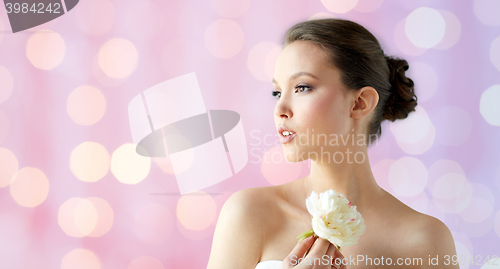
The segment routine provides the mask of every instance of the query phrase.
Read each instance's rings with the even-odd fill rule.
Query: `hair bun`
[[[414,82],[404,74],[409,68],[408,62],[406,60],[385,56],[390,72],[390,76],[389,78],[391,86],[391,93],[385,104],[385,108],[383,118],[392,121],[406,118],[410,112],[415,111],[415,107],[417,106],[417,98],[414,92]]]

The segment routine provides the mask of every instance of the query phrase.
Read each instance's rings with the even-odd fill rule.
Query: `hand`
[[[319,238],[314,242],[314,236],[310,236],[297,244],[287,257],[283,260],[282,269],[332,269],[332,268],[339,269],[346,269],[347,267],[342,264],[344,257],[335,245],[331,244],[329,241]],[[306,257],[302,258],[311,245],[314,244]]]

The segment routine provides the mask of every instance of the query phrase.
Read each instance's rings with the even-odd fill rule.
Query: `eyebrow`
[[[301,76],[309,76],[314,78],[318,80],[319,80],[319,78],[310,73],[306,72],[299,72],[294,74],[289,78],[290,80],[295,79]],[[274,78],[273,77],[272,83],[274,84],[278,84]]]

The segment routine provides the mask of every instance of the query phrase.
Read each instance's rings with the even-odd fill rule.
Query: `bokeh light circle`
[[[18,171],[19,167],[18,161],[14,153],[8,149],[4,148],[0,148],[0,163],[2,167],[1,166],[0,173],[0,187],[5,187],[9,185],[15,173]]]
[[[157,259],[152,257],[146,256],[140,256],[132,261],[128,266],[127,269],[165,269],[165,268],[161,262]]]
[[[416,108],[415,111],[409,114],[407,118],[403,121],[398,121],[390,122],[390,129],[393,134],[397,140],[406,143],[416,143],[424,139],[429,131],[431,123],[430,119],[422,113],[418,113]]]
[[[242,49],[244,41],[244,33],[242,29],[237,22],[227,19],[219,19],[210,24],[206,29],[204,39],[204,43],[209,52],[215,57],[228,59],[236,55]]]
[[[104,116],[106,108],[106,100],[104,96],[98,89],[91,86],[80,86],[71,92],[68,97],[67,102],[67,106],[66,110],[71,119],[76,123],[80,125],[88,126],[92,125],[96,123]]]
[[[491,125],[496,126],[500,126],[500,84],[497,84],[490,87],[484,91],[481,95],[479,109],[480,107],[480,112],[484,119]]]
[[[359,0],[321,0],[321,2],[330,12],[337,13],[342,13],[340,14],[346,13],[353,9],[356,5],[358,1]]]
[[[104,73],[108,76],[115,79],[123,79],[131,75],[135,70],[138,64],[139,55],[137,50],[133,43],[128,40],[120,38],[115,38],[110,40],[103,45],[99,51],[98,58],[98,62],[99,66]]]
[[[447,174],[452,173],[460,175],[464,177],[465,179],[465,174],[460,164],[453,160],[447,159],[440,159],[435,162],[428,168],[429,176],[429,180],[427,186],[428,190],[432,191],[433,188],[438,179]]]
[[[456,241],[455,242],[455,247],[457,255],[457,259],[459,257],[471,257],[471,253],[465,245],[460,242]],[[467,269],[469,266],[468,262],[460,265],[460,269]]]
[[[10,193],[14,200],[20,205],[26,207],[35,207],[41,204],[47,198],[49,190],[49,181],[45,175],[42,171],[36,168],[32,167],[24,167],[19,170],[12,176],[12,180],[10,184]]]
[[[31,35],[28,40],[26,46],[26,55],[30,62],[37,68],[45,70],[49,70],[54,68],[61,64],[65,56],[66,50],[66,45],[62,37],[57,33],[51,30],[40,30]]]
[[[405,152],[409,154],[418,155],[425,153],[431,148],[434,143],[436,133],[435,128],[431,121],[430,121],[427,113],[422,106],[419,105],[415,107],[415,111],[411,112],[404,121],[389,122],[389,127],[394,136],[399,147]],[[408,128],[416,131],[411,133],[402,128]],[[413,119],[415,119],[414,125],[407,125]],[[415,128],[420,125],[421,129]]]
[[[267,181],[273,185],[279,185],[293,181],[299,178],[301,172],[304,166],[300,163],[287,162],[284,154],[282,146],[275,146],[264,153],[261,160],[261,171],[264,177]]]
[[[489,186],[483,184],[477,183],[471,183],[472,190],[474,196],[468,206],[462,211],[459,214],[462,219],[470,223],[480,223],[491,217],[494,211],[495,199],[494,195]]]
[[[498,71],[500,71],[500,36],[496,37],[491,44],[490,49],[490,54],[489,56],[491,61]]]
[[[13,88],[13,83],[14,81],[12,76],[8,69],[2,66],[0,66],[0,104],[4,102],[11,96]]]
[[[215,11],[220,15],[227,18],[237,18],[244,14],[248,9],[250,5],[251,1],[252,0],[211,0],[211,4]]]
[[[425,187],[427,182],[428,174],[427,170],[424,164],[419,160],[415,158],[411,157],[403,157],[392,164],[392,165],[389,171],[389,183],[393,191],[398,195],[406,197],[411,197],[415,196],[423,191]]]
[[[420,7],[410,13],[406,19],[405,32],[409,40],[416,46],[422,48],[430,48],[436,45],[443,39],[445,32],[446,25],[444,19],[438,11],[427,7]]]
[[[104,199],[96,197],[83,198],[77,197],[72,197],[66,201],[59,207],[58,214],[58,224],[63,231],[69,236],[74,237],[85,237],[83,236],[98,237],[104,235],[109,231],[113,224],[114,214],[112,208]]]
[[[438,83],[438,76],[433,67],[425,63],[419,62],[412,62],[409,66],[409,68],[407,72],[407,76],[413,80],[415,84],[415,93],[418,98],[418,101],[424,101],[430,99],[435,93],[437,89]]]
[[[267,53],[265,58],[264,65],[265,72],[270,79],[269,81],[271,81],[274,75],[274,72],[277,59],[282,50],[282,46],[277,46],[272,49]]]
[[[91,202],[86,199],[82,199],[78,204],[75,209],[74,214],[74,221],[75,225],[79,232],[83,234],[83,235],[87,235],[95,229],[97,222],[98,214],[95,208]]]
[[[76,23],[81,30],[85,33],[89,35],[101,35],[105,33],[111,29],[115,21],[115,9],[111,1],[107,0],[86,0],[78,2],[78,8],[76,8],[75,13]]]
[[[431,190],[433,196],[433,200],[440,210],[446,213],[453,214],[459,213],[466,209],[470,204],[473,198],[473,187],[467,180],[464,175],[450,171],[450,172],[438,178],[436,182],[431,186],[433,186]]]
[[[327,19],[325,18],[335,18],[337,17],[333,14],[324,12],[319,12],[314,14],[307,20]]]
[[[461,31],[461,25],[459,20],[456,15],[451,12],[444,10],[439,10],[440,13],[445,21],[446,26],[445,33],[442,40],[435,46],[432,48],[438,49],[445,50],[450,48],[457,43],[460,37]]]
[[[85,199],[77,197],[73,197],[64,202],[59,208],[58,213],[58,224],[61,229],[69,236],[74,237],[81,237],[86,236],[77,228],[74,217],[77,206]]]
[[[98,143],[94,142],[87,141],[80,144],[71,151],[70,158],[70,168],[73,174],[80,180],[86,182],[95,182],[101,179],[108,173],[110,165],[110,156],[108,152],[104,146]]]
[[[58,214],[58,224],[63,231],[69,236],[74,237],[82,237],[86,236],[93,231],[96,225],[97,221],[97,212],[95,208],[91,202],[83,198],[78,197],[74,197],[67,200],[59,207]]]
[[[474,0],[473,5],[473,10],[474,14],[481,23],[488,26],[500,26],[500,1],[494,0]]]
[[[93,252],[89,250],[85,249],[74,249],[65,255],[62,260],[61,265],[61,269],[102,269],[102,263],[99,257]]]
[[[189,240],[196,241],[202,241],[209,237],[213,236],[213,229],[209,228],[215,226],[210,226],[210,227],[203,230],[195,230],[186,228],[180,221],[176,222],[177,229],[180,233],[184,237]]]
[[[421,55],[423,53],[428,49],[424,48],[421,48],[414,45],[408,38],[408,37],[405,32],[406,22],[407,19],[403,19],[396,24],[394,31],[394,42],[399,50],[403,53],[408,55],[415,56]]]
[[[433,186],[432,193],[434,197],[441,199],[450,199],[455,197],[461,192],[463,188],[465,183],[467,183],[467,179],[462,175],[454,173],[449,173],[439,178]]]
[[[491,187],[480,183],[471,183],[471,184],[473,191],[475,197],[479,197],[483,199],[489,203],[489,204],[494,205],[495,203],[495,197],[492,191],[491,192]]]
[[[454,240],[455,241],[455,245],[457,257],[470,257],[473,252],[474,254],[474,247],[469,237],[465,234],[461,232],[453,231],[457,229],[450,229]],[[461,269],[465,269],[469,267],[469,264],[465,263],[460,266]]]
[[[431,124],[429,128],[429,132],[427,134],[423,139],[416,143],[405,143],[399,140],[395,140],[400,148],[407,154],[420,155],[430,150],[434,143],[436,133],[435,128],[433,124]]]
[[[173,228],[173,224],[175,219],[167,208],[161,205],[153,203],[151,203],[141,207],[134,215],[134,231],[137,237],[144,242],[152,244],[159,244],[165,242],[171,234]]]
[[[434,123],[437,128],[437,134],[436,139],[442,144],[448,146],[458,146],[464,143],[469,137],[472,131],[472,120],[468,113],[463,109],[459,107],[451,106],[447,106],[438,111],[435,116]]]
[[[192,230],[204,230],[214,222],[217,211],[217,207],[215,202],[213,198],[208,194],[200,191],[195,191],[183,196],[178,200],[177,205],[177,217],[181,224],[185,227]]]
[[[107,233],[111,229],[114,219],[114,214],[112,208],[107,201],[101,198],[95,197],[90,197],[86,199],[92,204],[95,209],[97,213],[97,219],[95,227],[92,231],[88,233],[88,236],[93,237],[99,237]]]
[[[110,77],[104,72],[99,64],[99,52],[92,57],[92,66],[91,71],[93,75],[97,80],[99,83],[105,86],[112,87],[116,87],[122,85],[127,81],[129,77],[121,78],[114,78]]]
[[[354,6],[354,10],[361,12],[366,12],[364,13],[372,12],[376,10],[381,6],[384,1],[385,0],[358,0],[358,1],[355,7]]]
[[[253,47],[249,52],[247,60],[247,66],[250,71],[255,78],[261,81],[270,82],[272,79],[274,72],[274,66],[276,62],[278,56],[281,51],[281,46],[275,43],[271,42],[261,42]]]
[[[473,197],[469,206],[459,213],[459,216],[464,220],[471,223],[480,223],[484,221],[489,217],[490,217],[493,212],[493,206],[488,202],[484,199],[477,197]]]
[[[114,176],[121,182],[127,184],[136,184],[142,181],[149,173],[151,165],[151,158],[142,156],[136,153],[136,144],[126,143],[114,151],[111,158],[111,170]]]
[[[495,218],[494,229],[497,235],[500,237],[500,210],[496,212]]]

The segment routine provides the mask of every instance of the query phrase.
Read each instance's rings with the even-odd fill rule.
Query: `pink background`
[[[392,123],[384,122],[380,142],[369,149],[370,164],[380,185],[413,208],[441,219],[453,233],[458,254],[478,264],[463,264],[460,268],[480,268],[487,256],[500,255],[500,78],[500,4],[493,0],[456,2],[399,0],[283,1],[240,0],[180,1],[83,0],[68,14],[37,27],[13,34],[4,7],[0,8],[0,268],[79,268],[86,269],[109,268],[206,268],[219,210],[229,196],[240,189],[286,183],[308,174],[308,163],[289,164],[283,161],[273,119],[275,100],[271,95],[274,63],[286,30],[297,22],[327,16],[350,19],[362,24],[378,38],[386,54],[406,58],[411,66],[407,74],[415,81],[419,107],[406,120]],[[225,109],[239,112],[247,137],[249,162],[243,170],[231,178],[192,195],[179,196],[177,184],[167,160],[134,156],[127,111],[129,101],[144,90],[163,81],[195,71],[207,109]]]

